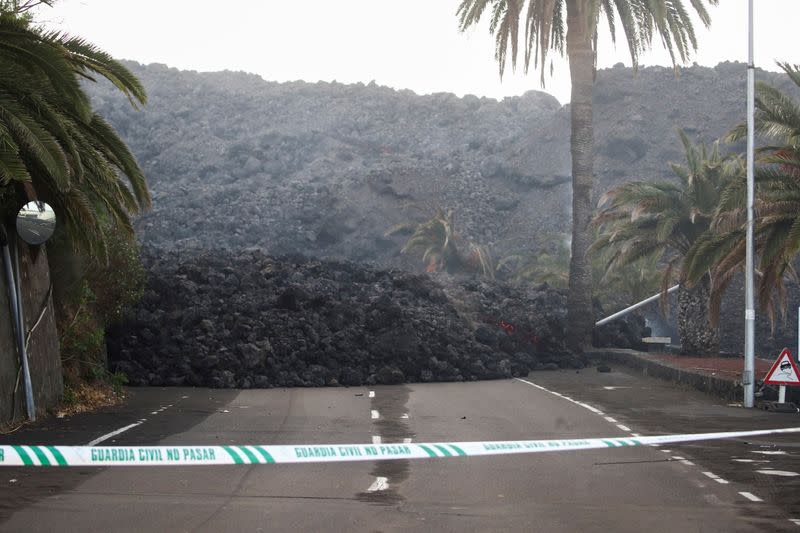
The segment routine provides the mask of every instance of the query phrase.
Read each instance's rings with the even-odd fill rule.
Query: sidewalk
[[[644,374],[691,386],[699,390],[720,396],[729,400],[741,400],[743,396],[741,377],[744,363],[742,357],[693,357],[670,354],[646,352],[624,349],[598,349],[585,353],[590,357],[620,364],[639,370]],[[757,384],[764,379],[774,361],[757,358],[755,362],[755,378]]]

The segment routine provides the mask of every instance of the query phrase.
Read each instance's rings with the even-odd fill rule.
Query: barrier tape
[[[800,427],[779,429],[621,438],[617,437],[557,440],[541,440],[388,444],[338,444],[194,446],[70,446],[8,445],[0,446],[0,466],[140,466],[311,463],[441,458],[503,455],[527,453],[556,452],[669,444],[707,440],[795,433],[800,432]]]

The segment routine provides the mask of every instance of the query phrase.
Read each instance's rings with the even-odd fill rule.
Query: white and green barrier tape
[[[312,463],[465,457],[547,452],[556,452],[669,444],[707,440],[796,433],[800,432],[800,427],[749,431],[650,436],[631,438],[592,438],[582,439],[425,443],[381,444],[338,444],[191,446],[70,446],[8,445],[0,446],[0,466],[141,466]]]

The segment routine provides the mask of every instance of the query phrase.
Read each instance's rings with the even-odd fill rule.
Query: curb
[[[724,399],[734,401],[741,401],[743,397],[743,388],[740,381],[727,379],[689,371],[660,362],[649,358],[642,352],[626,349],[604,349],[584,352],[587,357],[620,364],[641,371],[642,375],[654,377],[675,383],[687,385],[700,391],[715,395]]]

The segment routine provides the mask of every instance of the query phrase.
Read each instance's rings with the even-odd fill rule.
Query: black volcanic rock
[[[149,276],[147,292],[156,291],[159,297],[146,297],[124,322],[108,331],[110,368],[125,372],[133,385],[185,385],[220,387],[329,386],[371,383],[394,384],[406,381],[457,381],[503,378],[526,375],[528,371],[549,364],[570,368],[583,366],[585,362],[565,349],[565,294],[546,286],[532,287],[409,273],[398,270],[379,270],[348,262],[307,259],[274,259],[259,252],[199,251],[162,252],[148,249],[144,257]],[[211,280],[229,271],[249,284],[219,284]],[[186,309],[202,319],[187,320]],[[190,276],[201,281],[187,285]],[[152,331],[168,332],[156,337]]]

